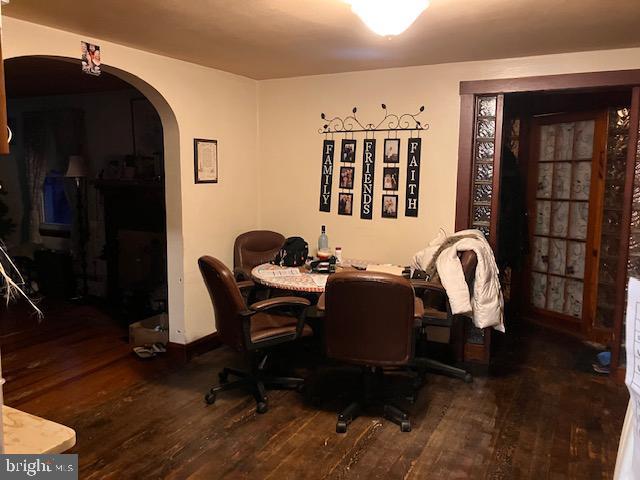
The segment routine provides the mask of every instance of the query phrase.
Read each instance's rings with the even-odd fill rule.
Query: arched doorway
[[[167,240],[167,230],[180,228],[179,205],[165,215],[165,200],[179,194],[179,151],[177,122],[169,105],[155,89],[138,77],[113,67],[104,66],[101,77],[92,77],[81,73],[78,60],[64,57],[24,56],[5,60],[7,93],[10,100],[9,113],[16,135],[12,143],[13,155],[25,157],[22,143],[40,129],[39,138],[53,145],[53,151],[42,150],[41,156],[47,157],[38,174],[44,178],[43,189],[34,188],[33,172],[19,171],[20,162],[13,162],[14,171],[4,172],[10,206],[22,205],[10,242],[16,244],[36,241],[50,251],[72,250],[72,272],[81,277],[74,287],[75,294],[103,297],[112,305],[131,307],[136,301],[146,305],[141,308],[128,308],[126,319],[133,320],[168,308],[171,287],[167,285],[167,270],[181,261],[176,251]],[[75,184],[84,183],[82,196],[75,196],[69,190],[69,179],[58,181],[54,178],[69,175],[71,158],[81,156],[88,176],[75,177]],[[82,215],[76,215],[78,208],[77,199],[84,199]],[[84,232],[77,231],[83,222],[77,219],[86,216]],[[56,271],[61,262],[56,261],[47,269]],[[53,279],[52,285],[62,288],[64,283]],[[154,281],[144,278],[145,274],[156,277]],[[163,285],[154,284],[161,275]],[[155,116],[159,127],[151,125]],[[150,255],[154,250],[161,257]]]

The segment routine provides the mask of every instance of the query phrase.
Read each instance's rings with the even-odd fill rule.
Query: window
[[[70,226],[72,222],[72,212],[65,191],[64,184],[66,178],[53,172],[45,178],[43,189],[43,215],[44,223],[47,224]]]

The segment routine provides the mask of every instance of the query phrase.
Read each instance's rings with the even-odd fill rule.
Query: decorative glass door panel
[[[588,115],[557,115],[538,119],[534,124],[529,189],[529,208],[532,215],[531,228],[531,253],[529,263],[529,304],[541,315],[553,319],[573,319],[581,322],[588,313],[595,288],[589,278],[598,271],[588,267],[592,256],[587,257],[587,252],[595,252],[597,262],[597,248],[592,248],[593,229],[590,225],[590,219],[594,217],[591,210],[600,208],[595,196],[601,195],[599,185],[591,185],[594,177],[597,181],[600,164],[600,143],[595,135],[601,131],[598,125],[598,115],[592,114],[590,119]]]

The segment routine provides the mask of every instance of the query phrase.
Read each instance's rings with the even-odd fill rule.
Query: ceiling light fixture
[[[350,5],[353,12],[375,33],[381,36],[393,36],[398,35],[405,31],[420,15],[429,5],[429,0],[343,0]]]

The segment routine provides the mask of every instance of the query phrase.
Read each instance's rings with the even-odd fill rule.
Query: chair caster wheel
[[[224,384],[228,383],[228,373],[224,372],[220,372],[218,375],[219,379],[220,384]]]
[[[473,378],[471,374],[470,373],[466,373],[464,377],[464,382],[467,383],[471,383],[473,382]]]
[[[256,408],[256,413],[261,414],[263,414],[267,412],[268,408],[268,406],[266,402],[261,402],[263,401],[259,402],[258,401]]]
[[[295,386],[295,390],[299,393],[304,393],[306,388],[304,383],[300,383]]]
[[[346,433],[347,431],[347,423],[344,421],[338,421],[336,425],[336,433]]]
[[[216,393],[210,392],[209,392],[204,397],[206,404],[211,405],[215,403],[216,399]]]
[[[411,424],[409,420],[402,420],[400,424],[400,428],[401,432],[410,432],[411,430]]]

